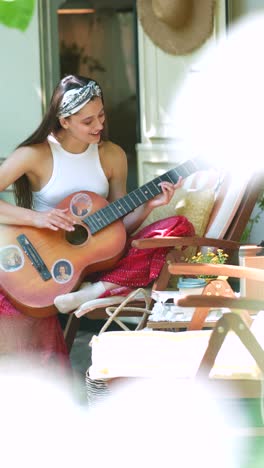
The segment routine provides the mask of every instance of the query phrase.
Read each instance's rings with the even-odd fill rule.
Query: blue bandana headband
[[[65,93],[61,102],[59,108],[57,116],[59,118],[67,117],[76,113],[86,104],[94,97],[102,97],[102,93],[101,89],[98,84],[94,81],[90,81],[88,84],[80,88],[71,89]]]

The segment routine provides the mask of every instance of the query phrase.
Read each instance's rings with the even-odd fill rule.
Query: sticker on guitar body
[[[0,268],[6,272],[11,272],[16,271],[22,268],[24,264],[24,256],[22,251],[18,246],[14,245],[8,245],[0,249]]]
[[[65,259],[60,259],[56,261],[52,267],[51,271],[53,279],[57,282],[60,283],[66,283],[71,280],[74,270],[73,266],[71,262]]]
[[[73,215],[78,217],[81,218],[87,215],[91,212],[92,206],[92,201],[91,197],[87,194],[83,193],[76,193],[72,198],[70,204],[70,210]]]

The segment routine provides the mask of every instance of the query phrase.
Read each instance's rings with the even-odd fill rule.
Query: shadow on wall
[[[127,156],[129,169],[128,174],[128,192],[138,187],[137,174],[137,160],[135,147],[137,139],[137,106],[136,97],[135,95],[128,98],[113,108],[108,111],[108,121],[109,139],[122,147],[126,153]]]

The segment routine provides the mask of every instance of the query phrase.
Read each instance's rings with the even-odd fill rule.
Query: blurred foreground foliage
[[[35,4],[35,0],[0,0],[0,23],[8,27],[17,29],[21,31],[25,31],[29,25],[34,12]]]

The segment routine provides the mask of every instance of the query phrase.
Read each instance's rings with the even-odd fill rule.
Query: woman
[[[97,193],[111,202],[125,195],[126,191],[127,167],[126,155],[120,147],[109,141],[104,141],[103,136],[105,117],[103,96],[100,86],[94,81],[83,77],[70,75],[61,80],[53,94],[49,108],[37,130],[14,151],[5,161],[0,168],[0,191],[14,183],[16,206],[0,201],[0,223],[32,226],[39,229],[46,228],[56,231],[62,229],[70,232],[74,230],[75,219],[67,209],[56,209],[57,204],[68,195],[79,190],[89,190]],[[66,354],[64,342],[59,323],[56,317],[36,319],[25,317],[12,307],[2,293],[1,300],[1,316],[9,315],[14,324],[28,321],[34,329],[34,346],[46,356],[55,353]],[[76,292],[57,297],[54,302],[59,311],[67,312],[77,307],[83,302],[106,294],[117,287],[124,286],[119,272],[124,266],[127,260],[131,263],[131,248],[112,272],[101,274],[97,282]],[[154,207],[167,204],[170,200],[176,188],[182,184],[180,180],[176,185],[166,182],[161,183],[161,194],[137,208],[123,219],[128,234],[134,232]],[[169,235],[193,235],[192,225],[183,217],[174,217],[163,227]],[[152,280],[159,272],[162,265],[159,258],[158,264],[148,281]],[[146,235],[155,231],[155,226],[151,230],[145,228]],[[52,338],[47,336],[52,328]],[[32,345],[25,341],[25,347]],[[164,259],[164,249],[162,249],[162,259]]]

